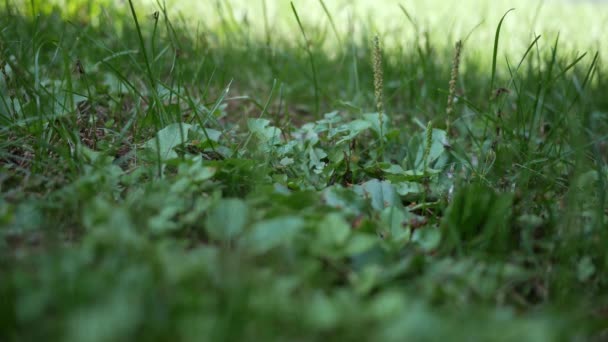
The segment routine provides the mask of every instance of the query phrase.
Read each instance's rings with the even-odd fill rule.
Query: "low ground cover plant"
[[[150,12],[128,0],[119,6],[93,2],[75,2],[62,8],[46,2],[13,5],[9,0],[0,14],[0,340],[301,340],[601,340],[607,338],[608,207],[606,203],[608,109],[604,60],[599,50],[577,51],[563,48],[559,35],[547,42],[540,32],[527,42],[521,54],[503,53],[501,43],[509,33],[501,28],[516,12],[507,12],[494,24],[492,47],[471,46],[468,37],[445,37],[448,42],[435,43],[405,6],[395,6],[395,14],[417,35],[403,44],[384,44],[394,38],[360,18],[369,30],[342,31],[324,1],[313,3],[324,11],[326,26],[309,26],[303,4],[295,1],[284,14],[294,29],[285,34],[267,30],[256,36],[248,19],[268,24],[268,18],[236,18],[231,7],[218,2],[213,25],[194,24],[168,14],[166,3],[157,3]]]

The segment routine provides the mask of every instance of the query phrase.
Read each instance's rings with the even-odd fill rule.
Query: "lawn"
[[[508,341],[601,341],[608,338],[608,108],[607,51],[602,32],[608,20],[608,4],[590,1],[339,1],[217,1],[208,5],[182,1],[6,1],[0,4],[0,341],[123,341],[140,340],[245,341],[249,340]]]

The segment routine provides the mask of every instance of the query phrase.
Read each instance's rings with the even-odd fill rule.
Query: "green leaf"
[[[151,232],[158,235],[170,232],[179,229],[179,225],[174,219],[178,213],[182,210],[182,203],[174,202],[162,207],[159,212],[153,215],[148,218],[148,227]]]
[[[172,149],[182,144],[188,140],[188,130],[193,127],[193,125],[182,123],[175,123],[167,126],[159,131],[156,135],[156,137],[149,140],[144,144],[144,147],[153,151],[156,153],[158,147],[161,160],[164,161],[178,157],[177,153]]]
[[[424,192],[424,188],[420,183],[404,181],[394,184],[396,191],[400,196],[406,196],[414,194],[419,194]]]
[[[408,224],[411,215],[408,211],[407,216],[403,208],[392,206],[386,208],[382,211],[380,216],[383,228],[390,232],[389,238],[394,241],[399,243],[408,242],[410,235],[410,230],[406,228]]]
[[[311,324],[319,329],[328,329],[335,325],[338,321],[340,316],[340,312],[337,307],[333,304],[331,299],[321,292],[317,292],[312,298],[307,308],[307,317]]]
[[[362,253],[367,251],[374,247],[378,244],[378,237],[374,235],[362,233],[358,233],[354,235],[349,241],[346,248],[346,253],[350,255],[354,255]]]
[[[378,264],[371,263],[362,268],[357,274],[357,277],[354,277],[353,282],[353,286],[356,292],[361,295],[369,294],[372,289],[378,285],[381,280],[382,274],[382,269]]]
[[[421,229],[416,229],[412,236],[412,241],[416,243],[425,251],[429,252],[435,250],[439,245],[441,241],[441,231],[436,228],[425,228]]]
[[[327,157],[327,153],[322,149],[309,146],[308,151],[307,149],[309,160],[308,166],[316,173],[321,173],[327,164],[321,160]]]
[[[141,299],[138,295],[133,295],[127,288],[112,288],[113,292],[99,299],[99,304],[86,306],[80,310],[73,312],[72,316],[66,321],[69,334],[66,340],[71,341],[94,342],[123,339],[121,337],[128,336],[134,334],[138,320],[146,313],[142,310]]]
[[[189,139],[197,139],[202,142],[210,140],[214,142],[218,142],[222,134],[220,131],[214,129],[208,128],[203,129],[200,125],[195,125],[190,128],[190,132]]]
[[[211,208],[205,222],[205,229],[211,238],[221,240],[228,240],[236,237],[243,231],[248,221],[249,212],[248,207],[241,199],[223,199]]]
[[[319,126],[312,123],[307,123],[293,133],[293,136],[300,141],[305,142],[309,145],[316,145],[319,141],[319,134],[318,136],[319,131],[324,131]]]
[[[318,230],[319,240],[324,244],[334,246],[338,246],[343,245],[351,234],[351,227],[341,214],[337,213],[330,213],[320,222]]]
[[[390,174],[404,175],[406,173],[400,165],[392,164],[390,164],[387,166],[382,167],[382,171],[383,171]]]
[[[584,256],[579,262],[577,268],[577,272],[578,280],[581,282],[585,282],[589,280],[595,273],[596,269],[591,258],[588,256]]]
[[[370,310],[373,315],[381,319],[391,319],[402,310],[406,303],[404,299],[404,294],[400,292],[396,291],[392,291],[388,290],[375,296],[375,297],[370,306]]]
[[[214,167],[204,166],[202,156],[197,156],[180,163],[178,167],[178,171],[179,175],[183,177],[192,183],[198,183],[202,182],[211,178],[215,175],[217,169]]]
[[[109,156],[105,153],[93,150],[82,144],[79,144],[77,150],[82,158],[88,162],[92,164],[100,165],[105,165],[109,166],[111,165],[115,166],[116,170],[117,171],[113,171],[118,174],[122,173],[122,170],[117,166],[112,164],[113,160],[113,157]]]
[[[346,214],[350,214],[359,215],[369,206],[362,197],[351,189],[344,188],[338,185],[337,185],[326,188],[323,192],[322,195],[324,201],[328,206],[339,209]]]
[[[269,126],[270,121],[266,119],[248,119],[247,124],[250,131],[258,139],[264,142],[272,144],[277,144],[281,142],[281,129],[273,126]]]
[[[367,113],[363,114],[364,120],[371,124],[371,128],[375,133],[379,135],[388,132],[389,126],[389,121],[390,121],[389,117],[386,113],[382,114],[382,119],[380,119],[380,113]],[[382,121],[382,129],[380,129],[380,124]]]
[[[280,217],[256,223],[242,241],[245,247],[259,254],[264,253],[278,246],[290,243],[304,226],[305,222],[302,218],[293,216],[288,216],[286,217]]]
[[[445,153],[447,140],[447,136],[445,131],[437,129],[433,129],[432,135],[432,139],[431,148],[429,153],[428,160],[429,166],[436,161]],[[422,160],[426,146],[420,143],[416,158],[415,164],[417,168],[422,168],[424,164]]]
[[[338,145],[350,141],[362,132],[363,132],[373,126],[371,123],[363,120],[353,120],[353,121],[343,124],[331,130],[330,129],[329,138],[332,138],[338,135],[347,134],[344,136],[335,143]]]
[[[384,181],[380,181],[376,179],[371,180],[359,186],[354,187],[354,191],[366,198],[370,199],[372,207],[376,210],[381,211],[385,208],[390,206],[401,205],[400,199],[393,186],[390,182]]]

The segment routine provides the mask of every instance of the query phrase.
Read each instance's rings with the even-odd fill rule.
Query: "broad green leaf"
[[[67,318],[65,324],[69,335],[64,337],[69,341],[96,342],[115,340],[120,340],[124,337],[134,334],[140,317],[145,315],[141,301],[141,297],[132,293],[126,286],[118,287],[114,286],[109,286],[112,291],[108,291],[103,298],[98,298],[99,302],[95,305],[84,306],[82,309],[73,311],[71,316]]]
[[[97,197],[85,207],[82,218],[84,225],[88,231],[86,243],[90,243],[91,245],[104,244],[110,245],[115,247],[121,245],[135,247],[139,245],[142,241],[142,236],[135,231],[133,222],[128,212],[127,208],[114,205],[101,197]]]
[[[381,280],[382,274],[382,268],[378,265],[374,263],[371,263],[366,265],[358,272],[356,277],[353,278],[353,286],[356,292],[361,295],[368,294],[375,287],[376,287]]]
[[[405,305],[404,295],[402,292],[393,290],[388,290],[376,296],[371,304],[371,313],[375,316],[381,319],[390,319],[400,312]]]
[[[161,234],[170,232],[179,229],[179,226],[177,222],[175,222],[174,218],[182,209],[181,203],[177,203],[169,203],[161,208],[159,212],[156,213],[148,218],[148,227],[151,232],[155,234]]]
[[[175,123],[169,125],[162,129],[157,133],[156,137],[149,140],[145,143],[144,147],[156,152],[158,146],[160,153],[160,157],[162,161],[164,161],[175,158],[179,155],[172,149],[182,144],[188,140],[188,130],[194,126],[184,123]]]
[[[270,126],[269,127],[270,121],[266,119],[248,119],[247,124],[250,131],[258,139],[264,142],[271,144],[277,144],[281,142],[281,131],[278,127]]]
[[[82,144],[79,144],[76,150],[85,161],[92,163],[104,163],[109,164],[112,162],[112,158],[104,154],[104,153],[93,150]]]
[[[595,265],[594,265],[592,260],[589,256],[585,256],[580,260],[578,264],[577,269],[578,280],[582,282],[586,282],[587,281],[595,274],[596,270]]]
[[[409,211],[407,216],[403,208],[392,206],[386,208],[382,211],[380,216],[382,224],[383,224],[382,228],[387,231],[390,232],[389,239],[400,243],[405,242],[409,239],[410,235],[410,231],[407,227],[411,215]]]
[[[372,125],[371,123],[363,120],[353,120],[353,121],[343,124],[331,130],[330,129],[329,138],[334,138],[332,137],[342,134],[346,134],[341,139],[336,142],[337,145],[350,141],[362,132],[370,128]]]
[[[332,246],[339,246],[344,244],[350,235],[351,231],[351,227],[341,214],[337,213],[330,213],[321,221],[319,225],[318,232],[319,240],[324,244]]]
[[[367,113],[363,115],[365,121],[369,123],[372,130],[378,135],[387,133],[389,128],[390,117],[386,113],[382,114],[382,119],[379,113]],[[382,129],[380,129],[381,121],[382,123]]]
[[[382,168],[382,172],[383,171],[390,174],[404,175],[405,174],[405,170],[399,165],[393,164],[389,164],[389,165]]]
[[[437,129],[433,129],[432,136],[432,140],[431,147],[429,152],[428,161],[429,167],[445,152],[447,140],[446,132],[442,130]],[[422,159],[424,155],[424,151],[426,147],[423,141],[419,147],[416,157],[416,161],[415,164],[418,168],[422,168],[424,163]]]
[[[208,128],[203,129],[198,125],[194,125],[190,127],[190,132],[189,138],[192,140],[196,139],[202,141],[210,140],[214,142],[218,142],[222,134],[220,131],[214,129]]]
[[[305,225],[305,222],[302,218],[294,216],[287,216],[267,220],[256,223],[242,241],[245,247],[257,253],[264,253],[278,246],[290,243]]]
[[[321,160],[327,157],[327,153],[322,149],[309,146],[308,151],[309,163],[309,168],[313,170],[316,173],[321,173],[327,164]]]
[[[212,238],[220,240],[228,240],[236,237],[242,232],[248,222],[249,212],[248,206],[241,199],[223,199],[211,208],[207,216],[205,224],[206,231]]]
[[[407,196],[407,195],[423,193],[424,192],[424,188],[420,183],[404,181],[403,182],[399,182],[394,184],[395,189],[397,193],[401,196]]]
[[[441,241],[441,231],[436,228],[432,228],[428,227],[428,228],[417,229],[412,235],[412,241],[418,244],[423,250],[428,252],[436,249],[439,245]]]
[[[339,209],[344,213],[349,214],[354,214],[359,215],[369,206],[361,196],[351,189],[344,188],[338,185],[328,187],[323,191],[322,196],[324,201],[328,206]]]
[[[295,139],[297,139],[307,143],[311,145],[316,145],[319,141],[319,137],[317,129],[318,129],[318,126],[312,123],[308,123],[303,125],[300,129],[295,131],[293,135]]]
[[[204,166],[203,160],[201,156],[195,156],[195,157],[180,163],[178,167],[178,171],[179,175],[184,177],[188,180],[194,183],[199,183],[209,179],[215,175],[217,169],[214,167]]]
[[[372,207],[376,210],[381,211],[388,206],[401,205],[400,199],[393,186],[390,182],[384,181],[380,181],[376,179],[369,180],[371,181],[366,182],[359,186],[354,187],[354,191],[365,198],[370,199]]]
[[[319,329],[328,329],[335,325],[338,321],[341,314],[337,306],[333,304],[331,299],[321,292],[317,292],[311,299],[310,303],[307,306],[307,317],[311,324]]]
[[[355,233],[348,242],[346,248],[346,252],[350,255],[354,255],[359,254],[365,252],[369,250],[378,244],[379,238],[375,235],[363,233]]]

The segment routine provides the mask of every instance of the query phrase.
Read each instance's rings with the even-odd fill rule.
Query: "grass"
[[[176,15],[177,4],[142,6],[130,1],[113,7],[100,2],[73,2],[53,9],[52,2],[32,1],[26,4],[5,2],[0,12],[0,340],[275,340],[603,340],[608,333],[608,255],[607,154],[608,109],[603,48],[594,38],[595,26],[578,33],[568,29],[556,36],[549,25],[522,34],[512,30],[515,18],[548,18],[533,5],[491,15],[469,36],[479,18],[458,17],[450,28],[439,10],[425,18],[424,5],[382,7],[369,19],[361,14],[369,3],[361,1],[347,20],[334,2],[280,4],[262,1],[255,15],[244,17],[251,3],[225,2],[208,12],[209,21]],[[601,19],[606,7],[568,4],[565,8],[582,15],[593,11]],[[394,22],[409,28],[406,35],[392,30]],[[574,19],[564,22],[564,28],[577,27]],[[548,4],[548,13],[556,13],[558,6]]]

